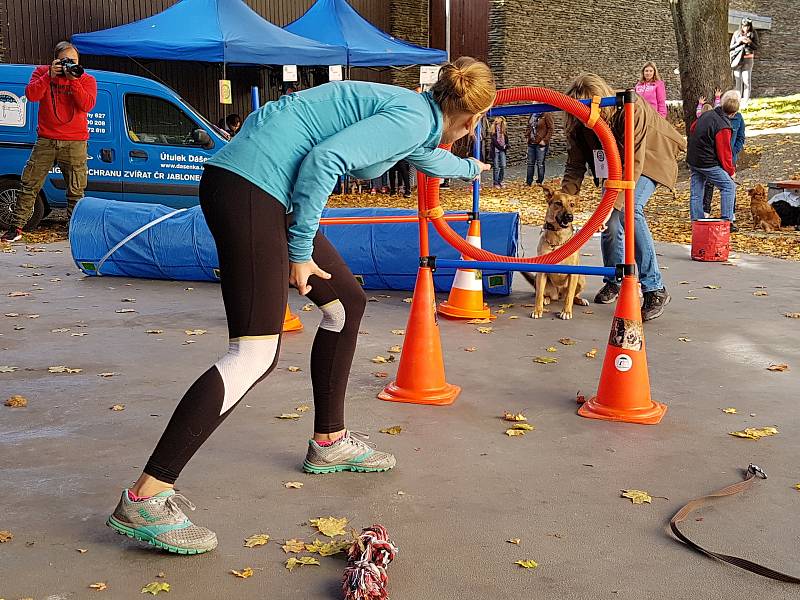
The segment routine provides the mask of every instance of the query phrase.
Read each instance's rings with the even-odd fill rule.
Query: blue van
[[[85,195],[134,202],[153,202],[179,208],[198,204],[198,186],[204,163],[226,143],[227,136],[209,122],[168,87],[146,78],[111,72],[88,70],[97,80],[98,93],[95,106],[88,116],[89,137],[88,148],[88,183]],[[38,108],[25,99],[25,88],[35,67],[31,65],[4,65],[0,66],[0,230],[7,229],[20,187],[19,179],[36,139]],[[32,230],[53,207],[66,207],[65,184],[58,167],[54,165],[37,199],[33,215],[25,228]]]

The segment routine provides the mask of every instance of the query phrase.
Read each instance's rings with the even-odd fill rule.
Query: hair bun
[[[445,113],[464,112],[474,114],[478,114],[488,109],[494,101],[496,90],[493,76],[487,65],[470,57],[461,57],[453,62],[443,65],[440,71],[438,80],[431,90],[434,98]]]

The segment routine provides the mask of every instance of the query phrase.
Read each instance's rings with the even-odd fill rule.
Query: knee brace
[[[318,328],[339,333],[343,330],[346,320],[346,312],[344,306],[338,298],[320,307],[323,317]]]
[[[225,391],[224,398],[220,411],[220,416],[231,409],[263,375],[267,373],[275,361],[278,347],[279,335],[268,335],[264,336],[247,336],[229,340],[229,351],[214,364],[221,375]]]

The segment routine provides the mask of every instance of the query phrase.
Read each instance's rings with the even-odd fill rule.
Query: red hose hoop
[[[537,257],[519,258],[495,254],[471,245],[451,228],[447,222],[441,217],[430,218],[438,233],[452,246],[471,259],[485,261],[556,264],[561,262],[579,250],[604,223],[613,209],[619,190],[606,188],[598,207],[584,226],[564,245],[549,253]],[[574,99],[558,92],[541,87],[520,87],[498,91],[494,106],[521,101],[533,101],[547,103],[568,112],[586,124],[590,116],[590,108]],[[591,128],[599,138],[609,164],[609,180],[622,180],[621,163],[616,140],[606,122],[599,118]],[[428,211],[439,206],[439,185],[429,185],[425,197],[426,207]]]

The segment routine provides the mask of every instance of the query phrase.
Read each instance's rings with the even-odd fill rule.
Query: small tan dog
[[[751,201],[750,205],[755,229],[760,228],[767,232],[780,230],[781,225],[781,221],[780,217],[772,206],[767,201],[767,192],[763,185],[758,184],[753,188],[748,191]]]
[[[585,276],[572,274],[544,273],[534,273],[522,272],[523,277],[535,288],[535,307],[531,318],[542,318],[545,306],[556,300],[563,299],[565,305],[559,315],[562,320],[571,319],[573,315],[573,304],[588,306],[589,302],[579,296],[585,285]],[[537,255],[549,253],[565,244],[574,235],[573,214],[579,198],[545,186],[544,192],[548,205],[543,228],[537,248]],[[579,254],[576,252],[560,263],[564,265],[579,265]]]

